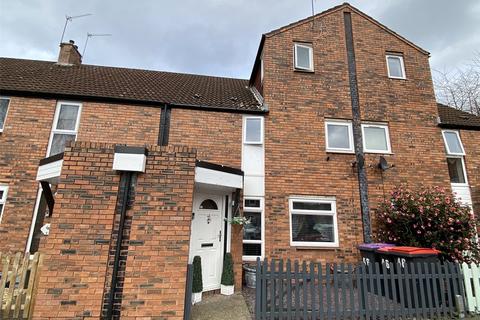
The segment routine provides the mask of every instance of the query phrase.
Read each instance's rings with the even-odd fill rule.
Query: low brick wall
[[[44,241],[40,250],[45,256],[40,279],[34,315],[34,319],[76,319],[97,318],[101,316],[104,297],[110,279],[107,266],[111,256],[112,236],[114,232],[117,198],[120,175],[112,170],[113,154],[113,145],[77,142],[65,152],[63,168],[49,237]],[[183,313],[186,270],[189,246],[196,151],[185,147],[163,147],[153,146],[149,148],[146,172],[137,176],[133,206],[128,212],[132,218],[129,233],[128,255],[126,261],[123,286],[122,319],[153,318],[183,319]]]

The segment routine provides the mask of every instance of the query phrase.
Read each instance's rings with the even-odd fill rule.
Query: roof
[[[177,106],[224,110],[243,112],[264,112],[252,89],[248,85],[248,80],[198,75],[123,68],[88,65],[76,65],[72,66],[60,65],[54,62],[6,58],[0,58],[0,93],[13,95],[18,94],[35,96],[76,99],[135,103],[140,104],[159,105],[168,104]]]
[[[430,53],[415,44],[379,22],[373,18],[346,2],[344,4],[338,5],[316,14],[271,31],[262,35],[262,37],[257,54],[253,69],[251,75],[250,80],[250,84],[253,84],[253,78],[257,68],[259,67],[259,62],[260,56],[264,42],[265,38],[271,37],[295,27],[335,12],[347,8],[363,17],[379,27],[385,31],[396,37],[422,53],[426,55],[430,55]]]
[[[440,120],[439,127],[450,128],[462,129],[473,130],[480,130],[480,117],[470,113],[456,109],[455,108],[438,103],[438,111]]]

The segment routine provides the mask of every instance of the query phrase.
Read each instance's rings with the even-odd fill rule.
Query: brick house
[[[39,318],[96,318],[109,312],[127,318],[159,316],[181,320],[183,313],[186,264],[196,255],[201,255],[205,291],[219,289],[224,252],[232,252],[235,260],[237,288],[241,285],[241,262],[265,257],[325,261],[354,261],[359,258],[356,246],[371,237],[372,213],[395,184],[438,185],[457,192],[460,199],[477,211],[480,206],[480,118],[436,103],[428,60],[430,54],[347,3],[263,35],[249,80],[87,65],[81,64],[81,57],[73,42],[61,44],[58,62],[53,62],[0,58],[0,251],[45,252],[35,315]],[[242,230],[225,222],[241,212],[252,221]]]

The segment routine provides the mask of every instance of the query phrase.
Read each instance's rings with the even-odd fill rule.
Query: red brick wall
[[[85,143],[78,143],[65,153],[61,181],[56,198],[56,210],[52,218],[50,234],[42,244],[40,251],[44,253],[44,263],[41,270],[34,317],[39,319],[46,318],[61,318],[88,317],[99,318],[101,308],[108,256],[118,189],[119,177],[112,169],[113,159],[113,146]]]
[[[169,141],[169,145],[186,145],[198,149],[198,159],[238,168],[241,168],[242,119],[242,115],[237,113],[215,112],[208,112],[197,110],[175,108],[172,110],[171,117]]]
[[[0,224],[0,251],[21,251],[25,249],[38,189],[38,185],[35,181],[39,160],[45,157],[56,105],[54,100],[11,97],[4,130],[0,135],[0,184],[5,184],[9,186],[8,197],[2,220]]]
[[[45,158],[57,101],[53,99],[46,99],[11,97],[8,114],[4,130],[0,135],[0,184],[5,184],[9,186],[7,202],[0,228],[0,251],[24,251],[27,241],[39,185],[35,180],[40,159]],[[160,118],[160,109],[153,107],[83,102],[79,131],[77,140],[81,141],[119,143],[134,145],[157,144]]]
[[[45,253],[35,308],[35,318],[69,319],[74,317],[99,318],[101,313],[104,289],[110,280],[107,270],[119,180],[119,175],[112,170],[113,145],[78,142],[65,153],[62,182],[59,186],[55,215],[52,219],[51,233],[40,250]],[[183,310],[186,269],[188,257],[196,151],[185,147],[155,147],[149,147],[146,173],[138,175],[135,191],[134,205],[129,211],[132,218],[123,290],[122,319],[135,319],[145,317],[163,317],[171,319],[183,319]]]
[[[466,153],[465,160],[465,164],[472,197],[474,213],[478,221],[480,221],[480,131],[466,130],[460,130],[460,134],[463,145]]]
[[[314,24],[304,23],[266,38],[264,52],[264,97],[270,111],[266,121],[266,257],[287,257],[305,260],[312,259],[324,261],[349,261],[359,258],[355,246],[363,240],[357,175],[351,164],[355,159],[354,154],[335,154],[325,152],[325,132],[324,123],[326,118],[352,119],[344,29],[343,12],[339,11],[317,19]],[[393,185],[404,182],[416,185],[421,183],[449,186],[448,174],[440,131],[435,123],[437,112],[427,56],[356,13],[352,13],[353,31],[361,112],[363,121],[379,121],[388,123],[393,154],[385,157],[395,167],[383,173],[384,185],[381,174],[376,167],[380,155],[366,155],[370,203],[373,212],[379,201],[383,199],[383,190],[388,193]],[[293,195],[336,196],[337,205],[340,248],[336,249],[295,248],[290,246],[288,198]],[[313,42],[315,73],[293,71],[293,46],[294,42]],[[404,52],[407,80],[390,80],[387,76],[385,50]]]

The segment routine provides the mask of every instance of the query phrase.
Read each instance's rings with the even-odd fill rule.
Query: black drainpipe
[[[171,107],[167,104],[165,104],[162,109],[161,111],[161,115],[159,129],[158,142],[156,143],[160,146],[166,146],[168,145],[169,135],[170,122],[171,112]]]
[[[369,243],[372,241],[371,236],[371,227],[368,197],[368,186],[363,149],[361,125],[361,119],[357,79],[354,47],[351,14],[350,12],[344,12],[344,22],[347,54],[349,77],[350,92],[352,109],[353,123],[353,134],[358,175],[360,199],[363,227],[363,237],[365,243]]]
[[[124,171],[126,172],[122,172],[123,190],[120,210],[120,220],[118,229],[116,246],[115,251],[114,262],[112,275],[110,289],[110,293],[108,301],[106,317],[105,319],[108,320],[112,319],[113,315],[114,300],[116,292],[117,280],[120,258],[121,249],[122,243],[125,220],[129,197],[131,192],[131,183],[134,172]]]

